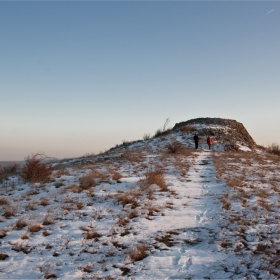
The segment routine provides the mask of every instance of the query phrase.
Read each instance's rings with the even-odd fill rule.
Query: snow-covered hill
[[[71,279],[120,279],[124,278],[143,279],[222,279],[247,277],[249,279],[263,278],[272,279],[279,276],[278,266],[279,238],[279,228],[278,224],[280,196],[279,157],[268,154],[236,136],[236,142],[231,144],[238,146],[240,150],[227,151],[228,141],[222,141],[222,135],[233,135],[232,128],[226,125],[192,122],[165,132],[161,136],[147,140],[122,144],[101,155],[59,161],[52,164],[54,169],[50,180],[45,183],[24,183],[19,176],[12,176],[9,180],[3,181],[0,190],[1,219],[0,224],[0,279],[33,279],[48,278]],[[205,138],[211,129],[214,140],[214,151],[208,151]],[[196,131],[201,138],[199,150],[193,150],[193,136]],[[175,147],[175,151],[169,147]]]

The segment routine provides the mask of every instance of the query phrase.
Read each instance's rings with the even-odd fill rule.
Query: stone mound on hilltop
[[[246,129],[243,125],[235,120],[226,119],[218,118],[195,118],[197,119],[192,119],[184,122],[176,123],[172,130],[177,131],[184,127],[193,127],[194,131],[196,131],[199,136],[206,136],[210,135],[213,136],[215,142],[223,145],[225,150],[236,150],[240,149],[240,145],[252,149],[257,146],[255,142]]]

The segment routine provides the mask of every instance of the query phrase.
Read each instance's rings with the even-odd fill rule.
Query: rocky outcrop
[[[199,118],[195,119],[192,119],[184,122],[176,123],[174,127],[173,126],[173,131],[177,131],[186,126],[193,126],[200,137],[201,136],[205,136],[210,135],[214,137],[216,143],[224,144],[225,150],[237,150],[240,144],[241,145],[246,146],[252,149],[257,146],[255,142],[246,129],[243,125],[235,120],[226,119],[218,118]]]

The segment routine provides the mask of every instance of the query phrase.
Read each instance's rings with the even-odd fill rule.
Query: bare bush
[[[36,182],[41,183],[49,181],[50,177],[52,173],[52,167],[47,165],[43,162],[46,158],[46,156],[42,154],[38,153],[37,154],[30,156],[29,156],[25,159],[25,163],[24,167],[23,167],[20,175],[26,183],[27,182],[34,183]]]
[[[18,165],[15,163],[10,163],[12,164],[8,164],[0,167],[0,182],[1,184],[4,180],[8,179],[8,177],[15,175],[17,175],[19,169],[19,165]]]
[[[146,141],[146,140],[150,140],[151,138],[150,134],[144,134],[143,136],[143,140]]]
[[[169,153],[177,153],[183,149],[184,147],[184,145],[179,141],[174,141],[172,142],[167,144],[167,149]]]
[[[144,244],[138,244],[132,248],[128,253],[128,255],[130,259],[132,262],[139,261],[147,257],[148,256],[147,249],[148,251],[148,246]]]
[[[274,154],[280,156],[280,148],[279,144],[275,143],[270,144],[272,145],[268,145],[266,149],[267,151],[268,152],[272,154]]]

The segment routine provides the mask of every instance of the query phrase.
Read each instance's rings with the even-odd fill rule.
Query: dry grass
[[[226,240],[222,240],[219,245],[223,248],[231,247],[231,245],[232,245],[230,241]]]
[[[188,125],[186,125],[182,127],[181,126],[180,131],[183,133],[191,133],[197,130],[196,129],[194,126]]]
[[[20,237],[22,240],[25,240],[30,238],[29,235],[28,236],[25,232],[24,234],[21,234]]]
[[[243,182],[242,178],[240,177],[229,177],[231,178],[226,178],[226,182],[227,186],[235,188],[238,187],[242,186]]]
[[[36,182],[43,183],[49,181],[50,178],[52,173],[52,169],[51,166],[48,166],[42,162],[46,159],[46,156],[42,154],[38,153],[37,154],[30,156],[29,156],[24,160],[26,161],[25,165],[22,169],[20,176],[22,177],[25,182],[35,183]]]
[[[27,224],[24,218],[22,217],[20,218],[19,218],[16,222],[14,226],[16,229],[20,229],[24,228]]]
[[[81,188],[76,184],[72,184],[66,188],[69,189],[74,193],[80,193],[84,190]]]
[[[32,199],[31,201],[29,201],[25,207],[26,210],[36,210],[37,209],[36,205],[36,201],[35,203]]]
[[[127,217],[119,217],[118,220],[117,224],[119,227],[123,227],[129,223],[129,218]]]
[[[11,206],[10,206],[6,208],[3,214],[3,215],[5,218],[9,218],[15,215],[15,209]]]
[[[157,169],[150,169],[145,173],[145,177],[146,183],[150,185],[155,184],[159,186],[162,192],[163,191],[168,191],[168,189],[165,182],[164,173],[163,169],[159,168],[155,168]]]
[[[87,264],[82,267],[82,271],[89,273],[93,272],[92,264]]]
[[[169,232],[167,232],[162,235],[161,236],[157,236],[155,239],[156,241],[164,244],[169,247],[175,246],[173,245],[176,243]]]
[[[256,191],[256,195],[259,196],[259,197],[264,199],[265,198],[269,197],[270,194],[269,194],[268,190],[264,189],[259,189]]]
[[[49,230],[44,230],[42,233],[43,236],[47,236],[51,235],[51,231]]]
[[[221,199],[222,204],[222,208],[226,210],[229,210],[231,205],[229,201],[230,200],[228,200],[224,198]]]
[[[84,203],[81,201],[77,201],[73,203],[77,206],[75,207],[80,210],[81,209],[84,207]]]
[[[170,200],[168,201],[166,201],[164,207],[166,208],[173,209],[174,205],[172,201]]]
[[[97,239],[101,236],[98,232],[94,231],[87,231],[83,234],[83,238],[86,239]]]
[[[67,168],[61,168],[57,170],[56,170],[52,173],[52,177],[55,178],[59,178],[64,175],[69,175],[69,172],[65,169]]]
[[[9,257],[9,255],[4,253],[0,253],[0,259],[1,261],[4,260]]]
[[[148,255],[147,250],[148,252],[148,246],[144,244],[136,244],[128,253],[128,255],[130,259],[132,262],[139,261],[147,257]]]
[[[132,219],[139,216],[139,213],[135,210],[133,210],[128,213],[128,218],[131,219]]]
[[[112,176],[112,180],[116,180],[117,181],[122,178],[122,175],[120,173],[116,172],[114,172]]]
[[[148,202],[144,204],[142,208],[147,210],[148,212],[148,216],[154,216],[156,212],[157,213],[160,212],[159,208],[160,207],[154,204],[150,201],[148,201]]]
[[[44,197],[43,196],[40,200],[40,203],[39,204],[43,206],[45,206],[49,205],[49,203],[48,198]]]
[[[0,167],[0,184],[4,182],[6,180],[11,176],[17,175],[19,169],[19,165],[15,164],[17,163],[13,163],[11,164],[10,164],[3,166]]]
[[[109,178],[108,177],[107,175],[101,172],[94,170],[91,171],[91,172],[87,174],[80,178],[80,188],[83,190],[87,190],[91,188],[96,186],[98,184],[102,182],[107,182]]]
[[[47,214],[44,218],[42,222],[43,225],[49,225],[54,224],[54,219],[52,218]]]
[[[5,197],[0,197],[0,206],[5,205],[9,205],[10,204],[9,200]]]
[[[0,232],[0,239],[1,239],[7,236],[7,230],[5,229],[1,229]]]
[[[280,147],[277,143],[273,143],[270,145],[268,145],[266,149],[268,153],[269,153],[280,156]]]
[[[28,231],[33,233],[36,232],[40,231],[42,228],[41,224],[35,223],[31,223],[28,227]]]
[[[123,206],[123,207],[128,204],[133,209],[134,209],[139,206],[138,202],[137,200],[140,195],[141,197],[141,193],[139,189],[133,188],[132,189],[126,192],[120,194],[116,196],[115,200]]]

